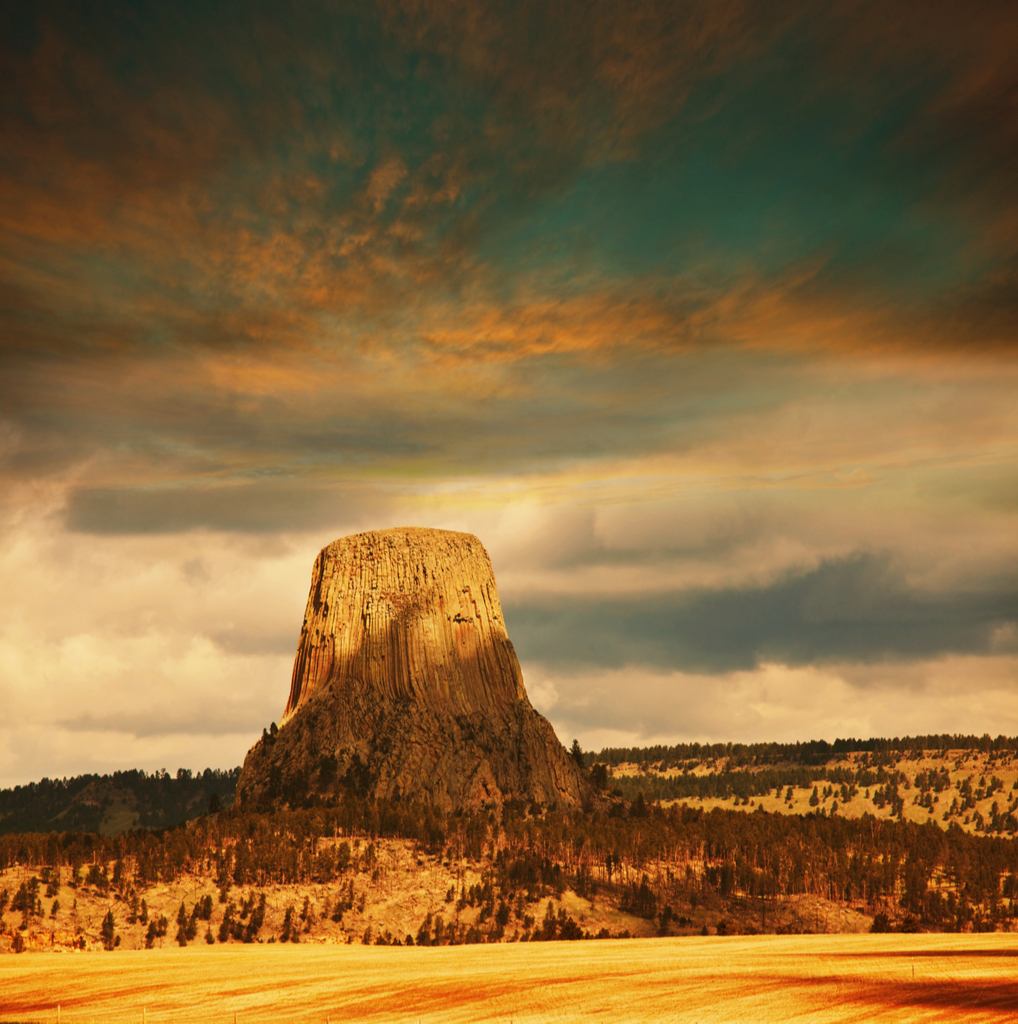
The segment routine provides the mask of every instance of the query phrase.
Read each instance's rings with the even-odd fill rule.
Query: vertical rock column
[[[283,722],[287,722],[324,683],[343,684],[352,679],[391,698],[411,697],[424,703],[449,702],[463,712],[488,708],[491,704],[526,699],[519,664],[506,631],[490,559],[480,541],[472,535],[438,530],[408,528],[359,534],[332,542],[317,557]]]

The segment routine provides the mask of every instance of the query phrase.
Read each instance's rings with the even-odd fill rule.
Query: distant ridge
[[[148,774],[143,770],[118,771],[111,774],[88,774],[60,779],[48,779],[0,790],[0,834],[36,832],[91,832],[110,835],[134,829],[159,829],[173,827],[210,810],[229,807],[233,801],[240,771],[238,767],[230,770],[209,769],[197,774],[180,768],[174,777],[162,770]]]
[[[860,739],[813,740],[793,743],[764,742],[750,743],[686,743],[640,747],[609,747],[589,756],[591,761],[615,766],[622,763],[671,762],[694,759],[729,758],[735,765],[754,761],[758,764],[785,762],[815,765],[824,763],[846,753],[855,752],[880,753],[920,751],[975,750],[985,753],[997,751],[1018,751],[1018,737],[965,734],[930,734],[904,737]]]

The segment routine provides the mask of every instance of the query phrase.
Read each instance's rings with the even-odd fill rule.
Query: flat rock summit
[[[435,529],[400,528],[356,534],[328,544],[316,559],[286,707],[279,729],[265,735],[248,753],[238,786],[238,799],[246,803],[297,802],[314,793],[327,796],[346,791],[356,795],[423,800],[445,810],[499,803],[512,798],[571,805],[580,801],[589,787],[584,775],[560,743],[551,726],[529,703],[515,651],[506,631],[490,558],[474,535]]]

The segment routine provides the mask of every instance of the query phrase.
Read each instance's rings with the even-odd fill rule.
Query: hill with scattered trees
[[[972,833],[1014,836],[1018,830],[1018,743],[1009,737],[936,736],[901,740],[841,741],[831,744],[690,745],[601,751],[592,768],[619,796],[654,803],[691,802],[707,810],[719,805],[789,814],[888,819],[953,826]]]

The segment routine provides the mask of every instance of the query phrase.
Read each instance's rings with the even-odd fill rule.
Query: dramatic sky
[[[421,524],[475,532],[489,549],[530,694],[564,739],[587,747],[683,740],[786,740],[951,731],[1018,734],[1018,6],[1002,3],[517,0],[510,2],[82,3],[12,0],[0,17],[0,783],[128,767],[231,767],[284,707],[314,556],[331,539],[362,529]]]

